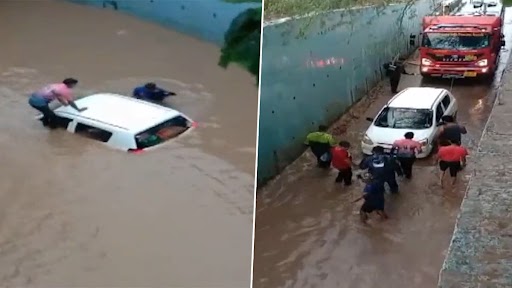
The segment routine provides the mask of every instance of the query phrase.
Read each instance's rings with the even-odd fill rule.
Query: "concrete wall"
[[[170,27],[181,32],[218,44],[219,46],[223,44],[224,36],[225,31],[229,28],[232,20],[241,12],[248,8],[261,6],[261,3],[247,3],[237,4],[229,3],[219,0],[120,0],[114,1],[108,0],[68,0],[75,3],[84,4],[111,9],[116,9],[153,22]]]
[[[276,174],[303,152],[302,143],[306,134],[315,130],[320,123],[330,124],[334,121],[383,77],[382,64],[389,60],[398,53],[405,54],[412,51],[409,45],[409,34],[419,35],[421,27],[421,18],[434,10],[433,1],[421,0],[410,5],[399,4],[381,8],[371,7],[335,12],[304,18],[290,20],[283,23],[266,25],[263,31],[260,126],[258,160],[258,180],[260,184]],[[300,30],[309,24],[309,28],[304,32]],[[296,38],[302,33],[303,37]]]

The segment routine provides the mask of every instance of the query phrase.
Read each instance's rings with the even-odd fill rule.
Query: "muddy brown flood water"
[[[0,287],[249,287],[250,276],[253,189],[257,104],[257,90],[254,79],[246,72],[236,67],[225,70],[217,66],[219,47],[116,12],[54,1],[1,1],[0,6],[0,119],[0,141],[2,169],[0,173]],[[129,94],[135,86],[151,79],[179,94],[167,103],[187,114],[200,123],[194,131],[159,149],[138,156],[112,150],[103,145],[64,131],[48,131],[33,119],[37,113],[27,105],[28,94],[49,82],[59,81],[69,76],[79,79],[78,96],[101,91]]]

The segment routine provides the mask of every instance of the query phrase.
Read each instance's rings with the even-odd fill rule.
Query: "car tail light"
[[[191,125],[193,128],[197,128],[198,127],[198,123],[194,121],[194,123],[193,121]]]
[[[128,149],[128,153],[129,152],[133,154],[140,154],[145,151],[143,150],[145,149]]]

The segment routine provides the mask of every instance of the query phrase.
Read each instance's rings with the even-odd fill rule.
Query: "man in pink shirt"
[[[56,128],[58,123],[57,124],[58,118],[48,105],[54,100],[58,100],[61,104],[66,106],[69,105],[79,112],[86,110],[86,108],[78,108],[76,104],[74,103],[72,95],[72,89],[78,84],[78,80],[71,78],[67,78],[61,83],[50,84],[33,93],[30,97],[28,103],[35,109],[39,111],[43,114],[43,118],[41,120],[44,126],[48,126],[51,128]]]
[[[412,176],[412,168],[416,158],[416,154],[422,152],[421,144],[417,141],[413,140],[414,136],[414,132],[408,132],[404,134],[404,139],[396,140],[393,145],[393,151],[396,151],[397,158],[402,168],[405,177],[409,180]]]

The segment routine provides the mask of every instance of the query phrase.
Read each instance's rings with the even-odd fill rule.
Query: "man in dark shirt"
[[[395,158],[391,156],[384,153],[384,148],[380,146],[377,146],[372,149],[373,155],[369,156],[362,160],[360,164],[360,169],[368,171],[374,180],[382,182],[382,184],[387,183],[390,188],[391,193],[398,193],[399,188],[396,179],[396,173],[401,175],[402,173],[400,165]]]
[[[363,196],[355,200],[354,203],[364,198],[364,202],[360,209],[360,218],[362,222],[366,224],[370,213],[375,212],[383,219],[387,219],[388,217],[384,210],[385,202],[385,198],[384,196],[385,190],[382,182],[374,179],[370,176],[369,178],[365,179],[359,175],[359,179],[363,180],[366,184],[363,192]]]
[[[437,136],[438,141],[445,141],[445,140],[458,145],[461,145],[461,139],[463,134],[467,134],[466,128],[462,125],[456,123],[454,117],[450,115],[446,115],[441,118],[443,123],[438,132]]]
[[[398,88],[402,74],[407,75],[412,75],[414,74],[407,73],[405,70],[403,62],[393,61],[394,62],[389,62],[384,64],[383,66],[390,81],[391,91],[392,93],[396,93],[398,92]]]
[[[163,101],[165,97],[177,95],[176,94],[176,93],[168,91],[165,90],[160,88],[154,83],[148,83],[143,86],[136,87],[133,92],[133,97],[139,99],[159,102]]]

